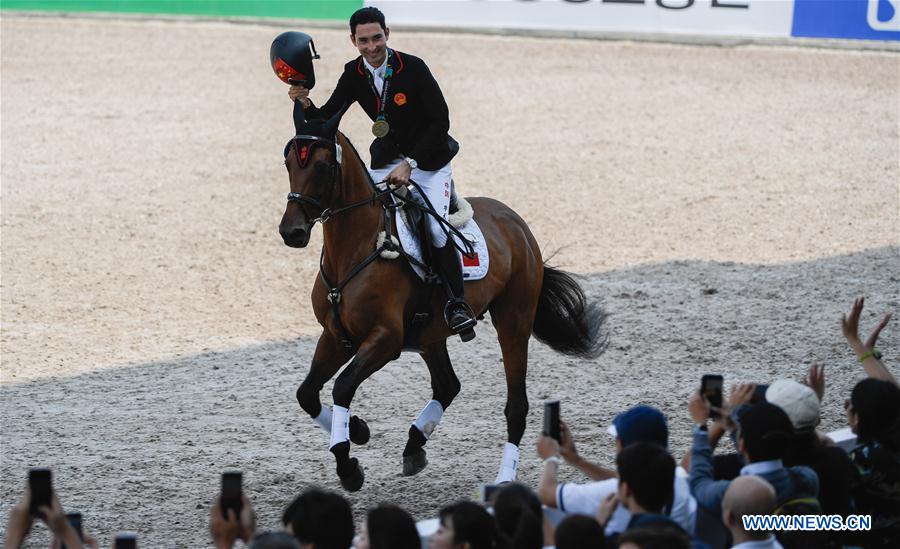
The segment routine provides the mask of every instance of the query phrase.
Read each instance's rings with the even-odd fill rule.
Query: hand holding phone
[[[77,534],[79,540],[83,542],[85,541],[83,530],[82,521],[82,517],[81,513],[77,512],[70,512],[65,514],[66,518],[70,524]],[[61,543],[60,549],[67,549],[67,545],[65,543]]]
[[[543,434],[552,438],[558,442],[562,442],[560,428],[560,400],[553,400],[544,402],[544,413]]]
[[[228,510],[234,510],[235,517],[239,517],[243,507],[242,494],[242,473],[238,471],[223,472],[222,479],[222,489],[220,499],[220,504],[222,512],[224,518],[228,519]]]
[[[39,507],[45,506],[50,508],[52,504],[52,475],[50,469],[44,468],[32,468],[29,472],[29,483],[30,495],[29,510],[32,515],[39,515]]]
[[[701,380],[701,387],[700,391],[701,395],[711,406],[710,413],[710,418],[717,419],[720,415],[718,410],[722,408],[723,400],[723,376],[719,375],[704,375]]]

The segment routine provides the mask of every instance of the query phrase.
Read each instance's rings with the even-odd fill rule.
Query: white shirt
[[[602,502],[608,495],[617,491],[618,485],[618,478],[581,484],[562,484],[558,486],[556,494],[557,506],[560,510],[570,514],[581,514],[591,516],[595,516]],[[676,471],[674,482],[674,492],[673,505],[669,516],[689,534],[693,533],[697,507],[696,499],[691,495],[686,473],[680,466]],[[615,510],[606,527],[605,532],[607,536],[625,531],[631,517],[630,513],[621,503]]]
[[[771,535],[768,539],[760,541],[748,541],[732,546],[732,549],[783,549],[783,547],[776,539],[774,535]]]
[[[380,67],[376,68],[369,64],[367,60],[363,58],[364,65],[371,74],[372,72],[374,83],[379,95],[382,93],[387,64],[387,55]]]

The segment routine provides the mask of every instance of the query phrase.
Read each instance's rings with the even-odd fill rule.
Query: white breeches
[[[449,163],[436,171],[427,171],[416,168],[412,170],[410,178],[418,184],[435,210],[447,221],[449,213],[449,207],[451,191],[452,171]],[[445,230],[432,216],[426,214],[425,218],[431,237],[433,247],[443,247],[447,241]],[[404,160],[400,159],[382,168],[368,170],[376,184],[384,180],[390,172]]]

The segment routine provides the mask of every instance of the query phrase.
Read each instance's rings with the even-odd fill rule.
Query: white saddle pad
[[[489,258],[488,249],[482,231],[473,218],[458,229],[472,245],[476,253],[472,259],[461,254],[463,267],[463,277],[465,281],[478,280],[486,276],[489,266]],[[404,251],[419,261],[424,263],[421,246],[419,241],[398,210],[395,214],[395,222],[400,243]],[[425,272],[418,266],[410,262],[414,271],[424,280]],[[454,239],[461,248],[466,249],[455,235]]]

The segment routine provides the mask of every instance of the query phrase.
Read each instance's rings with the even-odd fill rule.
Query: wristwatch
[[[418,165],[417,161],[410,157],[404,157],[404,159],[412,169],[417,169]]]

